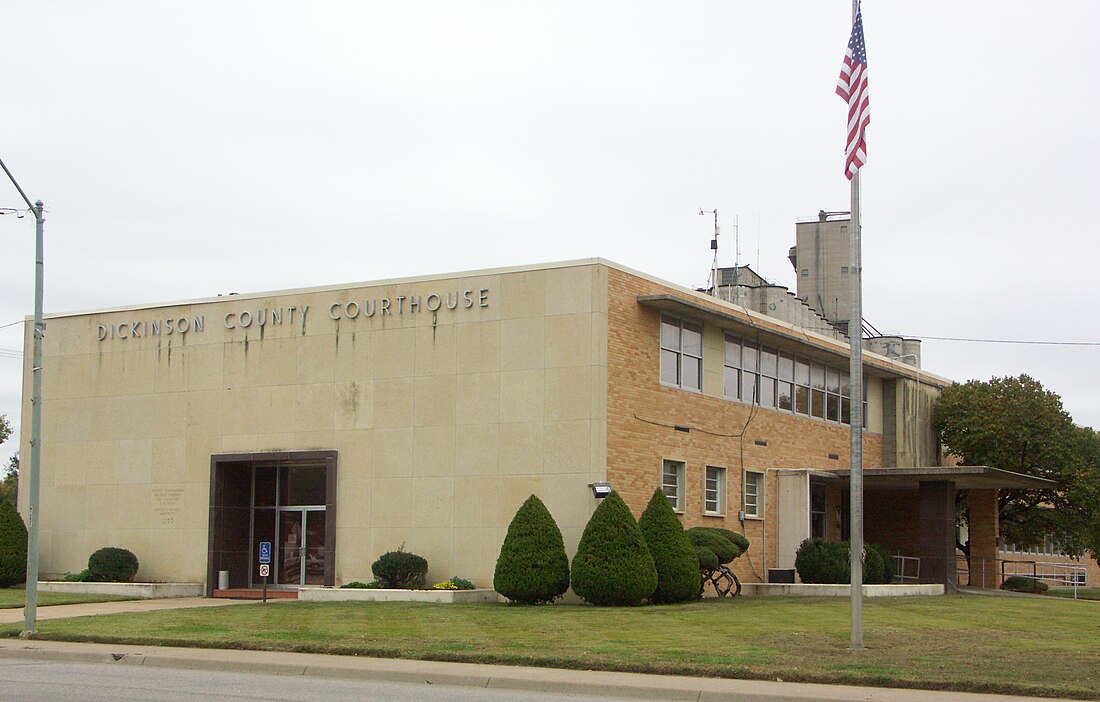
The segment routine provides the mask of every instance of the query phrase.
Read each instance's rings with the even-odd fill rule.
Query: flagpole
[[[857,168],[850,181],[850,245],[851,311],[849,324],[851,397],[850,428],[850,572],[851,627],[850,648],[854,650],[863,649],[863,604],[862,600],[863,564],[863,377],[862,350],[862,289],[860,191],[860,169]],[[854,26],[859,10],[859,0],[852,0],[852,22]]]

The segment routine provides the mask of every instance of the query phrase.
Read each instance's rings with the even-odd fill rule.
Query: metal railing
[[[973,562],[967,562],[965,558],[960,558],[957,568],[957,576],[960,583],[965,572],[968,584],[973,587],[1000,589],[1006,580],[1011,577],[1019,577],[1074,589],[1074,599],[1077,599],[1077,588],[1087,586],[1087,566],[1080,564],[1026,560],[1013,560],[997,558],[983,558],[978,560],[976,569]]]
[[[910,556],[894,555],[895,563],[895,581],[900,584],[908,582],[920,583],[920,558]]]

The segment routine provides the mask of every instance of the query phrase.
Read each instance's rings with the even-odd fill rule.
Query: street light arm
[[[12,174],[4,162],[0,158],[0,165],[20,194],[30,209],[35,212],[37,219],[40,215],[40,213],[31,202]]]

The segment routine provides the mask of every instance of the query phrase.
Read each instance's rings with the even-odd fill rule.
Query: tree
[[[640,604],[652,595],[657,586],[657,571],[641,531],[630,510],[617,492],[613,491],[603,498],[586,525],[572,563],[571,584],[575,593],[592,604],[604,606],[630,606]]]
[[[4,467],[0,476],[0,503],[7,502],[14,506],[17,506],[17,496],[19,461],[18,452],[10,458],[8,466]],[[0,415],[0,444],[3,444],[14,432],[6,415]]]
[[[565,593],[570,583],[568,558],[560,530],[551,514],[540,499],[532,494],[518,510],[510,524],[497,561],[494,576],[494,587],[498,593],[519,604],[538,604],[551,602]]]
[[[17,507],[18,484],[19,474],[19,454],[17,453],[10,458],[2,478],[0,478],[0,503],[7,503]]]
[[[934,413],[934,423],[944,447],[968,465],[983,465],[1052,480],[1057,484],[1051,489],[1031,490],[1008,489],[999,491],[999,512],[1002,535],[1007,541],[1024,546],[1035,546],[1051,535],[1067,550],[1077,553],[1086,548],[1095,555],[1100,551],[1097,535],[1098,506],[1088,496],[1100,494],[1100,438],[1093,429],[1076,426],[1062,405],[1061,398],[1027,375],[1016,377],[994,378],[987,382],[973,380],[945,388]]]
[[[6,503],[0,503],[0,587],[5,587],[24,582],[26,573],[28,536],[25,524],[13,505]]]
[[[694,548],[662,488],[657,488],[638,522],[657,570],[658,582],[651,599],[656,603],[673,603],[697,599],[699,592],[700,578],[698,558]]]

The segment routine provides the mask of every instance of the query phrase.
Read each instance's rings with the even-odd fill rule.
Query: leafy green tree
[[[935,427],[945,448],[969,465],[983,465],[1052,480],[1057,485],[1047,490],[999,490],[999,511],[1002,536],[1010,542],[1025,546],[1037,546],[1049,534],[1073,553],[1087,548],[1095,555],[1100,552],[1097,521],[1100,511],[1095,498],[1100,494],[1100,438],[1092,429],[1076,426],[1062,405],[1060,397],[1029,376],[1022,375],[953,385],[944,389],[934,414]]]
[[[26,573],[28,536],[25,524],[13,505],[5,502],[0,502],[0,587],[5,587],[24,582]]]
[[[540,499],[532,494],[519,509],[511,521],[496,564],[494,579],[494,590],[513,601],[522,604],[538,604],[551,602],[563,595],[570,585],[569,564],[561,532],[551,514]]]
[[[654,562],[638,524],[625,503],[613,490],[607,497],[603,498],[586,525],[572,563],[571,584],[575,593],[592,604],[604,606],[631,606],[640,604],[651,596],[657,587],[658,577]]]
[[[698,598],[700,581],[699,562],[695,549],[662,489],[657,488],[638,522],[656,568],[658,578],[657,587],[652,596],[654,603],[671,603],[687,601]]]
[[[19,472],[19,454],[17,453],[11,457],[2,478],[0,478],[0,501],[17,507],[18,484]]]

